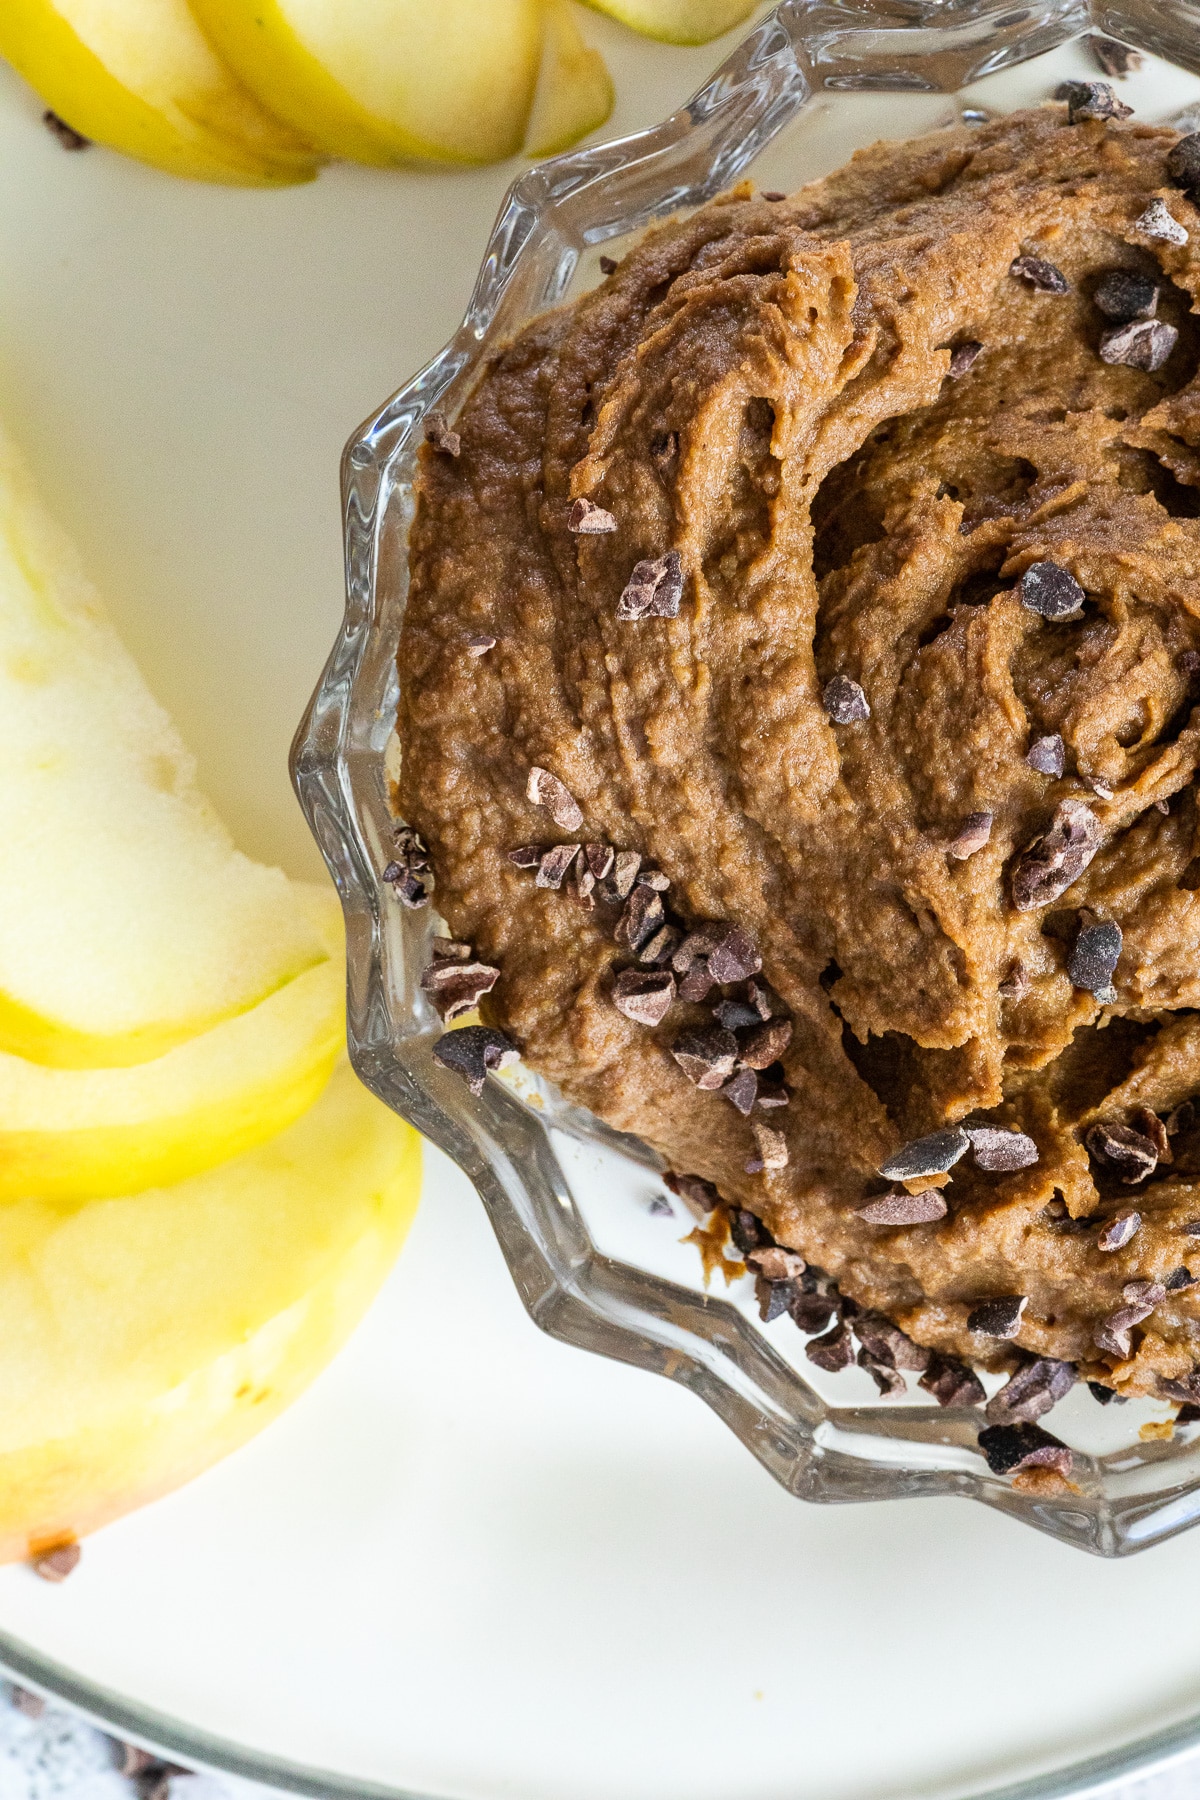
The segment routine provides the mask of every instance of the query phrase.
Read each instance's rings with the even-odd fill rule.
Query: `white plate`
[[[474,1194],[453,1167],[431,1152],[424,1201],[406,1253],[364,1328],[306,1398],[256,1442],[182,1492],[89,1539],[80,1569],[63,1588],[46,1587],[20,1566],[0,1571],[0,1651],[27,1676],[83,1702],[119,1729],[285,1781],[287,1766],[334,1772],[316,1792],[370,1783],[470,1800],[928,1800],[986,1790],[1112,1750],[1123,1765],[1183,1740],[1200,1673],[1200,1534],[1119,1565],[1094,1562],[981,1508],[944,1500],[840,1509],[807,1508],[779,1491],[716,1419],[679,1389],[543,1339],[523,1315]],[[0,70],[0,405],[61,517],[78,539],[144,669],[199,751],[207,784],[249,848],[309,871],[317,866],[286,784],[286,742],[330,643],[342,603],[336,461],[349,430],[447,337],[468,295],[478,253],[510,171],[416,176],[333,169],[312,188],[272,195],[187,187],[97,151],[70,157],[43,131],[33,97]],[[587,30],[608,49],[623,96],[619,130],[657,118],[699,81],[722,47],[684,53],[638,42],[588,15]],[[862,101],[887,123],[901,103],[891,95]],[[664,1253],[686,1226],[659,1218]]]

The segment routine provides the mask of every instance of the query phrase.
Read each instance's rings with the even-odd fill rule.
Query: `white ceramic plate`
[[[945,1500],[819,1510],[789,1499],[685,1391],[543,1339],[523,1315],[477,1201],[458,1171],[431,1152],[423,1204],[406,1253],[365,1327],[308,1396],[256,1442],[182,1492],[92,1538],[70,1583],[51,1589],[20,1567],[0,1571],[0,1655],[129,1734],[321,1792],[384,1788],[470,1800],[923,1800],[992,1790],[1109,1753],[1123,1767],[1189,1739],[1200,1673],[1200,1533],[1118,1565],[1092,1561],[980,1508]],[[287,741],[331,641],[342,602],[336,459],[353,425],[448,336],[468,296],[479,249],[511,171],[393,176],[338,168],[310,188],[272,195],[187,187],[98,151],[70,157],[43,131],[33,96],[0,70],[0,406],[64,522],[79,540],[133,650],[199,752],[207,785],[249,848],[300,871],[317,867],[284,773]],[[623,98],[615,129],[649,123],[697,85],[724,47],[684,53],[640,42],[588,14],[587,31],[608,50]],[[643,1194],[612,1194],[613,1231],[654,1232],[667,1259],[688,1222],[645,1216]],[[860,102],[881,131],[910,103],[938,116],[946,103],[878,96]],[[1090,1778],[1078,1770],[1036,1783],[1045,1794]],[[831,167],[851,145],[830,135],[820,153]]]

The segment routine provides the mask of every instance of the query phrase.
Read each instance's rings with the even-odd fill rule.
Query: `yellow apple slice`
[[[375,1294],[402,1243],[418,1202],[421,1140],[341,1067],[318,1102],[283,1134],[235,1159],[174,1186],[68,1208],[30,1199],[0,1207],[0,1561],[87,1532],[184,1482],[260,1430],[305,1387],[341,1345]]]
[[[567,0],[545,0],[545,31],[539,80],[526,132],[525,153],[533,158],[558,154],[607,121],[614,103],[613,83],[601,54],[584,43]]]
[[[4,0],[0,8],[0,50],[56,113],[86,136],[180,176],[241,185],[277,185],[311,180],[319,163],[310,145],[290,127],[269,115],[217,57],[189,11],[186,0]]]
[[[148,1060],[216,1023],[244,1011],[329,954],[306,904],[281,871],[260,866],[239,853],[195,785],[193,762],[108,623],[68,544],[45,517],[10,446],[0,439],[0,846],[0,1051],[61,1067],[108,1067]]]
[[[31,1195],[46,1199],[80,1200],[174,1183],[235,1156],[283,1130],[318,1098],[345,1044],[345,985],[341,911],[333,889],[311,890],[328,957],[253,1007],[151,1061],[124,1067],[82,1070],[53,1068],[0,1053],[0,1202]]]
[[[665,42],[686,45],[704,44],[749,18],[759,0],[583,0],[589,5],[645,36]]]
[[[192,0],[193,12],[226,62],[271,110],[294,125],[328,154],[387,165],[418,158],[476,164],[501,159],[520,150],[538,76],[542,31],[541,0],[254,0]]]

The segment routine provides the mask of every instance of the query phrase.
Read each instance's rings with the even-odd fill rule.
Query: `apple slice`
[[[174,1186],[68,1208],[31,1199],[0,1207],[0,1561],[83,1534],[186,1481],[261,1429],[304,1388],[337,1350],[368,1306],[400,1248],[416,1207],[420,1184],[421,1144],[416,1133],[367,1092],[344,1064],[314,1107],[269,1143]]]
[[[644,35],[660,41],[684,45],[704,44],[747,19],[755,10],[758,0],[583,0],[586,4]]]
[[[538,84],[526,132],[525,153],[535,158],[558,154],[609,119],[614,103],[613,83],[600,52],[587,46],[577,28],[568,0],[545,0],[545,33]]]
[[[0,841],[5,859],[0,891],[0,1051],[64,1068],[109,1067],[143,1061],[251,1006],[329,954],[309,908],[281,871],[257,865],[239,853],[195,785],[193,763],[108,623],[72,552],[42,511],[10,446],[0,440]]]
[[[246,1011],[151,1061],[127,1067],[82,1070],[53,1068],[0,1053],[0,1202],[28,1195],[57,1200],[80,1200],[177,1182],[251,1148],[289,1126],[320,1095],[345,1044],[344,955],[340,905],[332,888],[311,890],[328,957]]]
[[[241,185],[278,185],[312,180],[319,162],[310,145],[286,124],[270,116],[215,55],[183,0],[4,0],[0,8],[0,50],[56,113],[82,134],[177,175]]]
[[[542,36],[541,0],[254,0],[191,0],[193,11],[221,55],[263,103],[331,155],[385,165],[417,158],[479,164],[501,159],[520,150],[537,80]]]

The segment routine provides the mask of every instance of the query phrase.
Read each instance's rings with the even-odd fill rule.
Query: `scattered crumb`
[[[1018,1491],[1034,1497],[1044,1498],[1060,1496],[1068,1492],[1078,1494],[1082,1491],[1077,1484],[1067,1479],[1051,1468],[1034,1467],[1028,1470],[1018,1471],[1012,1478],[1012,1487]]]
[[[1165,1420],[1145,1422],[1139,1429],[1139,1438],[1145,1441],[1149,1441],[1158,1439],[1169,1440],[1173,1437],[1175,1425],[1174,1418]]]

